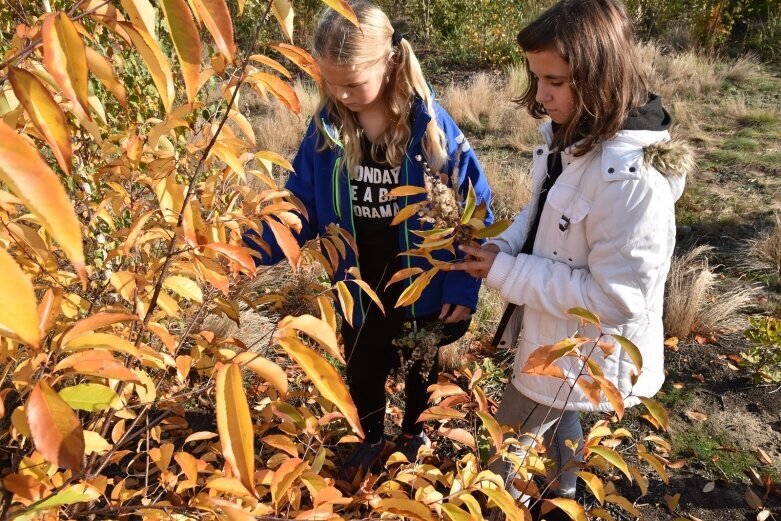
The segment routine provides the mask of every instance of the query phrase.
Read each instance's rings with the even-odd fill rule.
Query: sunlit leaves
[[[355,14],[351,6],[344,0],[321,0],[328,6],[338,12],[343,16],[352,22],[356,27],[360,25]]]
[[[239,477],[240,481],[248,492],[255,495],[254,480],[254,436],[251,417],[246,395],[243,388],[243,383],[239,366],[235,364],[227,364],[216,371],[215,378],[216,382],[217,414],[217,422],[223,454]]]
[[[119,409],[123,406],[122,402],[114,390],[104,385],[91,383],[85,383],[74,386],[61,389],[59,393],[60,397],[73,409],[82,410],[91,412],[102,411],[110,408]]]
[[[273,0],[272,11],[279,24],[279,25],[285,36],[292,44],[293,41],[294,17],[292,2],[289,0]]]
[[[192,3],[196,6],[196,10],[200,18],[214,39],[217,48],[222,54],[228,63],[233,63],[235,59],[236,49],[234,38],[233,23],[225,0],[192,0]]]
[[[40,382],[33,388],[25,407],[26,415],[31,434],[36,447],[46,459],[56,465],[67,469],[78,470],[82,469],[85,444],[81,424],[76,414],[70,406],[45,382]]]
[[[58,178],[35,149],[4,123],[0,120],[0,180],[7,184],[15,194],[37,218],[60,245],[76,269],[84,284],[86,284],[86,269],[82,243],[81,228],[69,199]]]
[[[358,418],[357,410],[343,382],[342,378],[337,371],[327,360],[293,336],[288,336],[279,337],[278,342],[285,350],[301,367],[321,394],[339,409],[353,429],[359,436],[363,437],[363,431]]]
[[[197,28],[185,0],[161,0],[160,5],[164,14],[181,67],[187,93],[188,102],[192,104],[195,99],[199,84],[201,57],[201,43]]]
[[[35,294],[32,282],[8,253],[0,246],[0,294],[5,295],[5,298],[0,298],[0,331],[4,330],[12,332],[29,345],[36,348],[40,347],[41,339]]]
[[[120,22],[119,26],[123,28],[132,40],[135,49],[140,54],[146,65],[159,94],[165,110],[167,113],[171,108],[175,94],[173,78],[169,62],[155,39],[143,30],[139,30],[129,23],[124,22]]]
[[[88,71],[85,46],[74,24],[65,13],[58,13],[45,19],[42,29],[42,33],[44,52],[44,65],[62,90],[63,94],[73,102],[73,108],[76,114],[87,120],[91,119],[89,115],[88,90]]]
[[[16,96],[24,108],[36,129],[44,137],[51,148],[60,166],[67,175],[71,173],[72,148],[64,114],[45,85],[30,72],[12,67],[9,71],[8,76]]]

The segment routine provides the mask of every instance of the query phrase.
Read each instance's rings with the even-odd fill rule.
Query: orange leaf
[[[307,462],[297,458],[291,458],[285,460],[275,471],[270,485],[270,489],[272,497],[272,502],[277,505],[294,482],[309,466]]]
[[[216,400],[217,422],[223,455],[248,492],[254,495],[258,494],[254,487],[254,438],[253,425],[247,400],[244,390],[241,372],[238,365],[231,363],[217,369],[215,376],[216,386]]]
[[[446,437],[473,449],[477,446],[476,445],[473,435],[464,429],[458,428],[449,428],[445,426],[441,426],[438,431],[438,435]]]
[[[699,412],[693,411],[685,411],[685,415],[692,420],[697,421],[705,421],[709,418],[704,414]]]
[[[360,437],[364,436],[360,423],[357,410],[344,384],[343,379],[337,370],[324,358],[314,350],[306,346],[296,337],[290,334],[280,337],[277,341],[294,360],[299,364],[323,397],[333,403],[344,415],[350,425]]]
[[[180,64],[187,94],[187,100],[191,105],[194,101],[198,90],[201,60],[201,43],[198,30],[185,0],[161,0],[160,3]]]
[[[619,390],[611,381],[604,377],[596,375],[592,375],[592,377],[599,385],[601,390],[605,395],[610,403],[613,407],[619,420],[623,418],[625,407],[624,400]]]
[[[282,395],[286,395],[288,391],[288,385],[287,374],[280,366],[256,353],[246,352],[239,354],[231,360],[237,364],[239,364],[242,368],[246,367],[275,387]]]
[[[81,424],[77,415],[73,410],[46,382],[40,381],[33,389],[25,406],[26,415],[32,438],[36,448],[43,456],[47,460],[59,467],[79,471],[82,467],[85,448],[85,442]]]
[[[278,100],[296,114],[300,115],[301,109],[298,97],[292,86],[276,76],[263,72],[255,72],[248,78],[261,84]]]
[[[0,330],[5,329],[11,331],[23,341],[36,349],[40,347],[41,337],[36,299],[33,284],[29,278],[5,249],[0,246],[0,295],[4,296],[0,301]]]
[[[551,504],[563,511],[574,521],[589,521],[583,506],[579,504],[576,500],[563,498],[554,498],[556,499],[543,500],[544,503]],[[543,506],[543,515],[545,510]]]
[[[81,233],[81,226],[76,216],[72,205],[56,174],[52,171],[37,151],[2,121],[0,121],[0,180],[6,183],[58,243],[73,264],[83,283],[86,287],[87,278]]]
[[[62,288],[52,287],[45,292],[38,307],[39,329],[43,339],[53,326],[60,313],[63,294]]]
[[[264,217],[264,221],[270,228],[279,246],[293,268],[297,267],[300,261],[300,248],[296,239],[288,227],[271,217]]]
[[[86,56],[89,69],[103,84],[114,96],[123,108],[127,109],[127,95],[124,87],[118,80],[109,61],[95,50],[90,47],[86,47]]]
[[[61,12],[45,18],[42,28],[42,35],[44,51],[44,66],[56,81],[65,96],[73,102],[74,112],[86,120],[90,121],[88,98],[88,71],[85,46],[74,24],[65,13]]]
[[[26,70],[10,67],[8,75],[14,93],[24,108],[34,126],[45,138],[63,171],[70,175],[71,172],[72,149],[65,116],[47,88],[36,76]]]
[[[67,345],[70,341],[81,335],[119,322],[128,321],[139,320],[138,316],[129,314],[115,313],[97,313],[75,323],[61,338],[59,343],[63,346]]]
[[[254,276],[256,269],[254,261],[246,248],[234,245],[221,243],[210,243],[203,246],[203,248],[209,248],[221,254],[230,260],[237,263]]]
[[[73,354],[60,361],[54,368],[54,372],[66,369],[72,369],[76,372],[82,374],[114,379],[122,381],[140,383],[139,377],[115,358],[109,352],[97,350],[91,350]]]
[[[192,0],[195,6],[199,16],[211,34],[215,41],[217,48],[229,64],[234,62],[236,51],[236,47],[234,39],[233,24],[228,7],[225,0]]]
[[[386,285],[386,288],[392,284],[413,276],[423,272],[422,268],[417,267],[408,268],[402,269],[396,272],[391,278]]]
[[[301,48],[296,46],[283,43],[268,45],[277,51],[291,61],[306,73],[322,88],[323,82],[318,65],[312,56],[308,52]]]

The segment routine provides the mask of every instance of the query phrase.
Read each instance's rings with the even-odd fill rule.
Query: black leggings
[[[389,316],[384,316],[371,305],[362,327],[354,328],[345,323],[342,328],[347,365],[346,372],[351,396],[356,406],[367,441],[376,443],[383,436],[386,405],[385,382],[390,373],[400,365],[399,348],[391,343],[404,335],[404,322],[409,320],[390,306],[385,306]],[[406,397],[402,431],[409,434],[421,434],[424,425],[416,420],[426,408],[428,400],[427,388],[437,381],[439,369],[437,356],[426,378],[420,375],[422,361],[418,361],[407,370],[405,382]],[[439,346],[454,342],[467,331],[470,320],[465,320],[457,323],[444,325],[444,337]],[[438,321],[437,315],[417,319],[418,328]]]

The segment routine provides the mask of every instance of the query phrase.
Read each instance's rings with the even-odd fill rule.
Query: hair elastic
[[[391,37],[393,47],[398,47],[403,39],[408,32],[408,26],[405,22],[401,21],[396,21],[391,23],[393,29],[393,33]]]

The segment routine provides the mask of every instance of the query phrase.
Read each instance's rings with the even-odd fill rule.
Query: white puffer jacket
[[[664,381],[662,316],[664,289],[675,242],[674,203],[683,192],[686,173],[693,165],[687,146],[671,142],[668,131],[623,131],[580,157],[562,152],[563,171],[549,193],[543,209],[532,255],[520,254],[538,198],[524,208],[505,232],[488,243],[497,245],[500,251],[486,279],[486,286],[500,290],[504,300],[519,305],[516,314],[523,313],[521,338],[515,357],[513,383],[521,393],[540,403],[561,409],[610,411],[612,407],[602,393],[600,406],[595,406],[574,382],[582,367],[582,362],[572,357],[564,357],[556,362],[568,377],[567,384],[554,377],[525,374],[521,371],[531,353],[540,346],[552,344],[574,335],[596,338],[599,331],[592,326],[581,327],[579,318],[565,313],[571,308],[582,307],[599,316],[605,333],[625,336],[639,348],[643,357],[643,369],[635,386],[631,385],[631,374],[637,370],[628,355],[617,344],[613,353],[606,358],[598,347],[591,356],[621,392],[627,406],[639,404],[638,396],[651,397],[658,391]],[[548,144],[534,148],[532,192],[537,194],[547,173]],[[547,143],[551,143],[552,133],[550,123],[540,126]],[[609,336],[602,340],[613,342]]]

